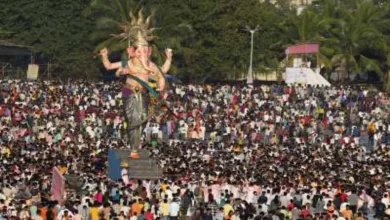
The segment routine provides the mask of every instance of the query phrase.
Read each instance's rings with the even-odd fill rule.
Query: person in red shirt
[[[342,188],[341,191],[340,199],[342,202],[346,202],[348,200],[348,196],[344,191]]]
[[[300,216],[303,216],[301,217],[306,218],[310,216],[311,214],[308,207],[306,205],[302,210],[300,214]]]
[[[294,200],[290,200],[290,202],[287,207],[289,211],[292,211],[295,207]]]
[[[154,215],[151,211],[151,209],[149,209],[145,214],[145,220],[153,220],[154,219]]]

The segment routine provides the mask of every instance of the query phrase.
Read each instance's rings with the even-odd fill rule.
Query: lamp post
[[[248,26],[245,27],[245,30],[249,32],[250,32],[251,36],[251,41],[250,58],[250,63],[248,72],[247,77],[247,84],[249,85],[253,85],[253,67],[252,69],[253,61],[253,51],[254,37],[254,33],[259,30],[259,25],[257,25],[255,29],[252,29]]]

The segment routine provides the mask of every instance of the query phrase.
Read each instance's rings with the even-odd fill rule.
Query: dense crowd
[[[221,220],[272,219],[384,219],[390,216],[390,138],[389,97],[385,93],[358,87],[335,87],[285,86],[279,85],[254,87],[219,85],[170,85],[168,103],[173,113],[164,109],[154,109],[156,113],[145,128],[143,144],[163,169],[165,178],[158,180],[132,180],[124,177],[119,181],[112,181],[107,178],[107,149],[126,147],[125,132],[127,125],[122,116],[120,83],[76,82],[70,83],[11,81],[2,80],[0,84],[0,219],[73,219],[77,220],[124,219],[136,220],[165,219]],[[66,176],[76,176],[81,190],[76,193],[67,192],[65,201],[56,201],[51,198],[52,171],[55,166]]]

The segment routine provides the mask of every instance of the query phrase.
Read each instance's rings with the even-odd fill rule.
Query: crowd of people
[[[168,105],[172,112],[165,109],[150,109],[156,113],[145,128],[143,144],[164,170],[164,178],[157,180],[128,180],[112,181],[107,176],[107,151],[112,148],[124,148],[126,123],[122,115],[120,82],[37,82],[2,80],[0,87],[0,219],[72,219],[76,220],[125,219],[135,220],[168,219],[214,220],[305,219],[384,219],[390,217],[390,120],[388,112],[390,105],[388,94],[359,87],[322,87],[277,85],[248,87],[240,85],[171,85],[169,89]],[[69,175],[78,176],[77,181],[82,190],[76,193],[66,192],[63,201],[55,201],[51,195],[53,167],[59,169],[65,177]]]

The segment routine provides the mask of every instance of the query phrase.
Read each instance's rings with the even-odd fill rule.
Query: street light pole
[[[259,25],[256,25],[258,26],[254,29],[250,29],[250,27],[248,26],[246,26],[246,31],[249,31],[251,35],[251,41],[250,58],[250,63],[248,72],[247,77],[247,84],[249,85],[253,85],[253,52],[254,36],[255,32],[259,30]]]

